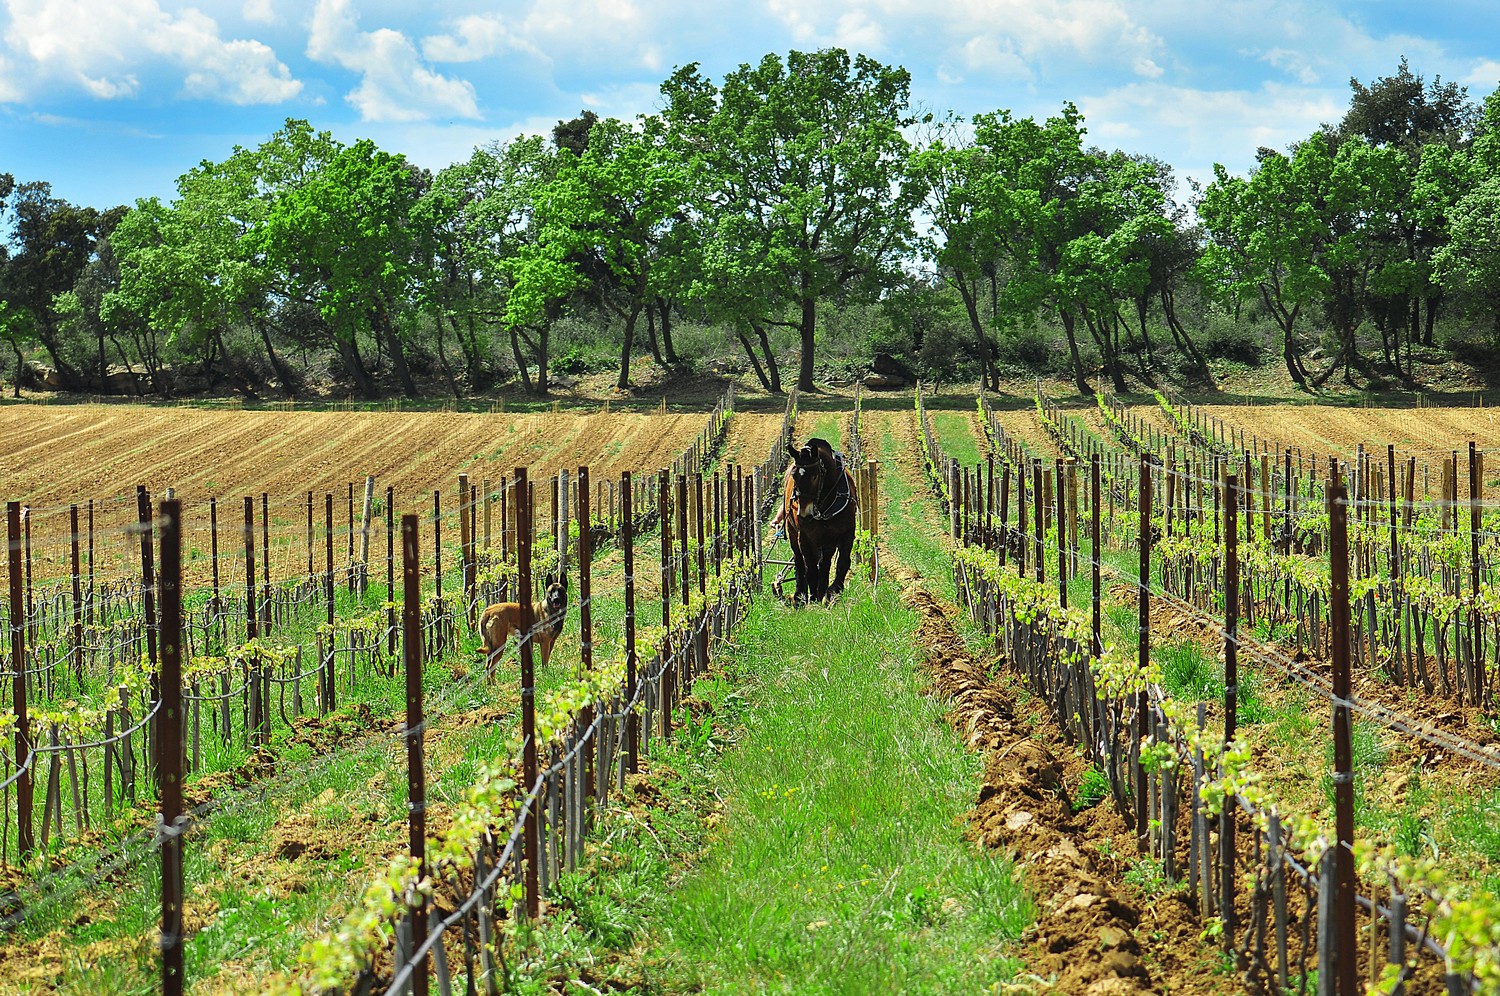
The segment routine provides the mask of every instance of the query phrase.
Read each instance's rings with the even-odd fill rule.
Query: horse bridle
[[[829,482],[825,479],[819,493],[811,508],[805,513],[807,517],[816,521],[824,521],[835,518],[843,512],[852,502],[852,495],[847,485],[847,477],[843,472],[842,468],[836,461],[835,471],[847,486],[840,488],[838,478],[832,482],[836,498],[842,497],[842,501],[836,508],[824,509],[822,504],[828,492]],[[819,457],[819,465],[827,477],[827,468]]]

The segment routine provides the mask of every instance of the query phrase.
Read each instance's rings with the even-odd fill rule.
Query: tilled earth
[[[1145,895],[1124,881],[1125,856],[1135,854],[1134,834],[1107,804],[1074,811],[1068,788],[1079,784],[1085,764],[1063,736],[1039,700],[1028,697],[1006,677],[992,678],[955,630],[944,607],[903,568],[892,572],[906,587],[906,601],[923,616],[917,638],[927,650],[934,692],[952,701],[950,720],[973,748],[987,753],[985,777],[969,819],[969,835],[983,846],[1005,850],[1015,861],[1036,907],[1037,923],[1020,953],[1032,977],[1021,988],[1091,996],[1137,993],[1217,994],[1242,991],[1239,979],[1223,970],[1217,951],[1200,940],[1201,926],[1182,892]]]

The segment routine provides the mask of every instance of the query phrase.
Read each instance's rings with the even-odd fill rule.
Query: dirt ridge
[[[921,616],[918,635],[932,679],[931,692],[950,701],[949,720],[972,749],[986,752],[986,770],[973,808],[968,815],[968,835],[981,846],[1004,850],[1014,861],[1035,904],[1036,922],[1020,954],[1032,974],[1012,990],[1103,996],[1139,993],[1219,993],[1239,990],[1235,977],[1210,973],[1214,954],[1203,947],[1195,917],[1182,892],[1145,896],[1124,880],[1125,863],[1115,855],[1134,854],[1134,837],[1120,816],[1103,804],[1075,812],[1066,786],[1079,783],[1085,765],[1038,700],[1021,701],[1023,696],[1006,678],[992,679],[984,665],[973,656],[948,617],[952,611],[922,585],[916,574],[898,565],[890,573],[904,589],[903,600]]]

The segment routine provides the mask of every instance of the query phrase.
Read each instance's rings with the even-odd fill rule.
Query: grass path
[[[1009,862],[964,840],[963,817],[975,800],[983,758],[967,752],[944,718],[945,704],[926,695],[915,635],[918,619],[889,579],[874,590],[856,570],[845,596],[831,606],[799,609],[762,597],[695,691],[694,719],[652,758],[652,788],[640,790],[647,803],[607,818],[594,869],[569,880],[541,943],[544,953],[519,989],[567,978],[652,993],[689,991],[833,993],[981,991],[1013,976],[1020,966],[1006,952],[1031,920],[1031,908]],[[870,424],[884,467],[889,550],[950,599],[953,592],[940,519],[918,476],[913,484],[911,420],[897,413],[874,413]],[[837,438],[838,417],[823,413],[799,432]]]
[[[882,585],[874,596],[862,581],[832,607],[795,610],[763,601],[747,621],[728,662],[729,682],[748,704],[738,746],[723,755],[713,788],[724,800],[722,821],[703,858],[656,910],[655,951],[645,960],[653,990],[672,991],[837,993],[974,991],[1009,977],[1017,967],[1003,952],[1029,921],[1029,906],[1006,861],[965,842],[959,820],[973,802],[981,759],[966,752],[944,721],[942,704],[922,696],[913,633],[917,616],[901,604],[893,585]]]

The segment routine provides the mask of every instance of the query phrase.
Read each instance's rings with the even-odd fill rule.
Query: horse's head
[[[793,452],[794,466],[792,472],[792,497],[801,509],[810,508],[816,503],[824,485],[826,470],[822,456],[813,444],[817,440],[810,440],[808,444]]]

